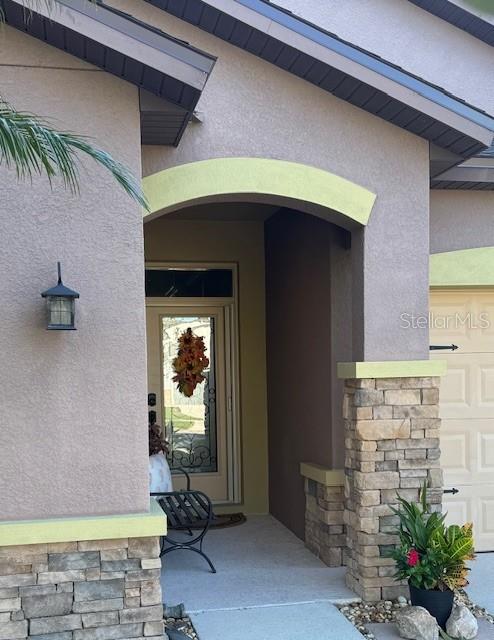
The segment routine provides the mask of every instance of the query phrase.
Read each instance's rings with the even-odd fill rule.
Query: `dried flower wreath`
[[[176,375],[173,377],[173,381],[177,383],[178,390],[186,397],[191,397],[198,384],[202,383],[205,379],[203,372],[209,365],[209,360],[205,355],[206,348],[202,337],[196,336],[190,328],[189,328],[180,335],[178,342],[178,353],[172,364]]]

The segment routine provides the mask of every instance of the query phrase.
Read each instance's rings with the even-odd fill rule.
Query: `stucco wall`
[[[456,27],[405,0],[325,0],[278,0],[280,5],[349,41],[360,46],[445,89],[457,96],[489,112],[494,112],[494,76],[491,71],[494,61],[494,49],[490,46]]]
[[[310,462],[330,467],[332,459],[332,345],[331,247],[334,227],[324,221],[285,209],[266,221],[266,271],[268,395],[270,512],[300,537],[304,539],[305,519],[305,505],[304,482],[300,474],[300,462]],[[340,396],[336,401],[341,414]]]
[[[233,217],[240,211],[235,205],[222,205],[218,209],[213,206],[209,209],[214,215],[220,209],[225,220],[169,219],[165,216],[144,225],[146,260],[150,262],[162,261],[197,262],[238,262],[239,284],[239,318],[241,437],[243,484],[243,510],[248,513],[266,513],[268,509],[267,484],[267,432],[265,330],[264,237],[262,220],[238,220],[228,221],[230,210]],[[197,207],[180,212],[180,217],[197,216]],[[207,216],[206,207],[201,207],[203,215]]]
[[[148,511],[146,385],[142,221],[140,208],[131,201],[104,170],[87,160],[81,168],[81,195],[71,196],[56,182],[52,192],[45,177],[19,184],[13,171],[1,170],[0,261],[2,265],[0,319],[0,518],[4,520],[56,516],[141,512]],[[132,86],[3,25],[0,37],[0,84],[3,97],[17,107],[49,118],[56,127],[90,135],[96,142],[140,175],[140,144],[137,90]],[[65,283],[80,292],[75,332],[46,331],[45,305],[39,293],[56,283],[56,260],[61,260]]]
[[[431,253],[435,253],[489,246],[494,246],[494,192],[457,191],[431,190],[430,234],[430,245]]]
[[[428,358],[428,339],[426,330],[409,330],[400,328],[400,313],[405,312],[421,315],[427,312],[428,257],[428,144],[421,139],[362,111],[279,69],[141,1],[113,0],[118,7],[219,57],[198,106],[204,117],[204,123],[189,126],[178,148],[143,147],[144,176],[175,165],[213,157],[246,156],[278,158],[320,167],[349,179],[378,194],[365,239],[356,244],[362,252],[361,264],[365,266],[364,282],[358,290],[359,298],[354,304],[366,307],[362,322],[357,325],[354,358],[372,360]]]

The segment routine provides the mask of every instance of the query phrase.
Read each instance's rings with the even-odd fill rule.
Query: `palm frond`
[[[78,153],[86,154],[111,173],[114,178],[127,194],[145,208],[148,209],[147,201],[137,180],[125,166],[112,158],[110,154],[92,145],[88,138],[69,132],[59,132],[38,117],[28,113],[18,111],[0,98],[0,163],[14,169],[20,179],[30,178],[34,175],[45,174],[51,183],[53,178],[60,177],[66,188],[75,193],[79,193],[79,180]]]

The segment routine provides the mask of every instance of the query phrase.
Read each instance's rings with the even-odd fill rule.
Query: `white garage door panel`
[[[443,501],[443,511],[447,513],[446,522],[448,524],[454,524],[470,522],[474,522],[475,520],[473,512],[473,502],[469,493],[471,494],[471,487],[455,496],[445,494]],[[477,532],[475,532],[476,536],[477,539]]]
[[[441,460],[446,485],[453,483],[472,484],[490,482],[494,483],[494,419],[457,420],[443,419],[441,431],[441,449],[442,453]]]
[[[438,291],[434,290],[431,294],[431,319],[430,336],[431,344],[441,344],[454,343],[461,347],[462,353],[469,353],[493,351],[492,345],[494,342],[494,297],[492,292],[479,289],[461,291]],[[487,344],[491,345],[491,349],[486,349]]]
[[[446,486],[454,482],[469,483],[472,473],[472,459],[471,452],[473,439],[467,425],[454,421],[450,421],[443,419],[441,427],[441,465],[444,470],[444,481]]]
[[[441,414],[443,418],[461,419],[482,418],[490,418],[494,416],[494,353],[463,353],[459,351],[441,356],[448,361],[448,370],[441,382]]]
[[[451,524],[455,524],[467,522],[474,522],[474,527],[475,545],[477,550],[491,550],[493,547],[492,542],[494,538],[494,484],[480,486],[462,486],[460,493],[455,496],[446,494],[443,501],[444,509],[447,513],[446,523]]]
[[[445,488],[459,488],[459,495],[444,495],[444,507],[448,512],[447,523],[473,522],[476,550],[494,550],[494,290],[447,290],[431,292],[431,344],[457,344],[460,348],[455,352],[436,352],[431,357],[448,360],[448,372],[441,381],[440,406],[442,420],[441,435],[442,464],[444,471]]]

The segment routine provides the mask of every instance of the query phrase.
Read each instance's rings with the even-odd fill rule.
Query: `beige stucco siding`
[[[81,194],[71,196],[57,182],[51,191],[45,177],[20,184],[12,171],[1,170],[0,261],[2,265],[0,319],[0,516],[2,520],[57,516],[143,512],[148,509],[147,472],[146,386],[142,224],[140,208],[123,193],[106,171],[87,160],[81,168]],[[138,98],[136,88],[4,25],[0,38],[0,84],[3,96],[18,108],[48,117],[54,126],[91,136],[94,142],[128,165],[135,174],[140,175],[140,144]],[[61,260],[65,283],[81,293],[77,306],[77,332],[46,332],[45,305],[39,293],[56,283],[56,260]]]
[[[492,72],[494,61],[494,48],[456,27],[405,0],[325,0],[279,0],[280,5],[346,40],[358,45],[443,88],[472,104],[489,112],[494,112],[494,76]]]
[[[436,253],[481,247],[494,246],[494,192],[482,191],[465,191],[431,190],[430,241],[431,253]]]
[[[428,200],[428,145],[425,141],[340,100],[317,88],[144,2],[113,0],[116,6],[217,56],[218,60],[198,105],[204,119],[203,123],[189,126],[178,148],[143,147],[143,168],[146,175],[183,163],[223,156],[247,156],[275,158],[308,164],[333,172],[365,187],[378,195],[364,239],[355,238],[355,260],[361,253],[361,260],[355,267],[357,274],[364,268],[365,286],[355,288],[355,314],[364,319],[356,324],[355,360],[418,359],[429,357],[426,331],[400,329],[400,311],[421,315],[427,312]]]

